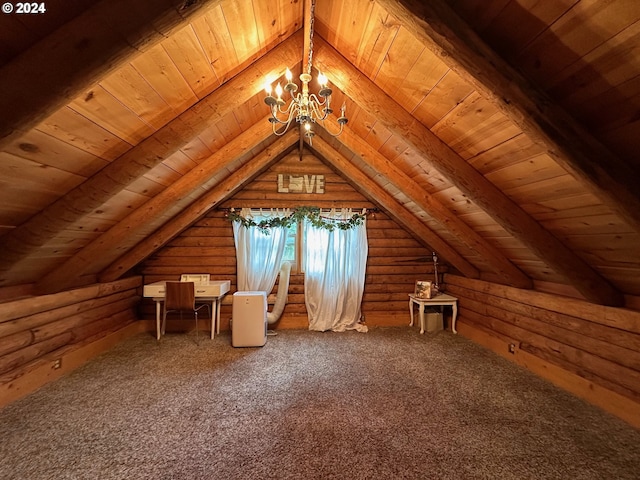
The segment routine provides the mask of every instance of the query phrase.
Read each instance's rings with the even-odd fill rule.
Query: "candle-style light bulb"
[[[281,100],[282,92],[283,94],[283,89],[280,83],[278,83],[275,89],[275,92],[279,100],[280,98]]]
[[[322,87],[326,87],[328,82],[328,80],[326,76],[320,72],[318,76],[318,82]]]
[[[270,83],[268,82],[266,82],[265,85],[265,91],[267,96],[271,96],[272,91],[272,87]]]
[[[286,78],[288,83],[290,83],[292,79],[292,74],[289,68],[287,68],[285,72],[285,78]]]

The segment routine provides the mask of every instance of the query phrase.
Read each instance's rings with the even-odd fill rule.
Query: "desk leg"
[[[220,334],[220,311],[221,307],[220,302],[220,298],[215,298],[212,302],[211,337],[211,339],[214,339],[214,334]]]
[[[409,326],[413,326],[414,322],[414,311],[413,300],[411,299],[409,300],[410,318],[411,318]]]
[[[457,303],[453,303],[452,308],[452,332],[455,334],[457,334],[456,326],[457,314]]]
[[[425,317],[424,319],[425,304],[423,303],[419,303],[419,315],[421,331],[419,332],[424,335],[425,325]]]
[[[156,332],[157,340],[159,340],[161,335],[161,331],[160,333],[161,328],[160,321],[161,323],[160,317],[161,319],[161,302],[158,300],[156,300]]]
[[[222,297],[218,297],[216,300],[217,307],[216,314],[216,325],[217,325],[216,329],[216,333],[220,335],[220,325],[221,305]]]
[[[212,302],[211,307],[211,339],[214,339],[216,327],[216,319],[217,301],[215,298]]]

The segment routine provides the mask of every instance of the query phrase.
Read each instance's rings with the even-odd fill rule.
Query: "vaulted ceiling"
[[[344,133],[335,139],[319,126],[309,150],[349,180],[461,274],[523,288],[558,289],[600,304],[637,307],[640,302],[640,53],[640,4],[635,0],[430,0],[316,0],[311,49],[314,69],[326,74],[334,91],[334,105],[346,104],[349,122]],[[281,77],[287,67],[300,74],[307,57],[303,20],[311,5],[300,0],[74,0],[49,0],[44,13],[0,16],[0,249],[0,298],[16,294],[52,292],[84,283],[113,280],[127,272],[300,143],[297,130],[276,138],[268,122],[263,83]]]

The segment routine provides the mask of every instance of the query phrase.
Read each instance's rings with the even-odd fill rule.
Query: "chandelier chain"
[[[341,134],[345,124],[349,121],[345,115],[346,106],[343,102],[337,122],[339,126],[339,130],[336,134],[328,130],[324,122],[333,111],[331,107],[331,100],[332,90],[329,85],[326,75],[319,73],[318,78],[320,88],[317,93],[309,93],[309,83],[312,79],[312,65],[314,45],[313,41],[315,22],[315,0],[307,0],[310,4],[305,3],[305,13],[309,13],[308,24],[309,29],[308,58],[307,72],[302,65],[303,72],[299,77],[302,84],[301,92],[298,92],[298,85],[292,82],[292,72],[287,68],[285,73],[286,83],[283,89],[279,82],[272,96],[272,87],[269,83],[265,86],[266,96],[264,100],[271,110],[269,121],[272,125],[273,133],[279,136],[284,134],[294,120],[304,127],[304,136],[308,138],[310,143],[315,133],[312,128],[313,124],[320,123],[331,136],[337,136]],[[289,105],[281,96],[286,92],[290,96]],[[279,132],[278,126],[284,126]],[[279,118],[281,114],[285,118]]]
[[[311,75],[312,69],[313,45],[314,30],[315,14],[315,0],[311,0],[310,20],[309,43],[309,49],[308,60],[307,73]]]

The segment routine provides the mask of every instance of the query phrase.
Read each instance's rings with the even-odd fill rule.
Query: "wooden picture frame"
[[[419,298],[428,299],[432,298],[433,291],[432,290],[432,281],[425,281],[419,280],[415,282],[414,297]]]

